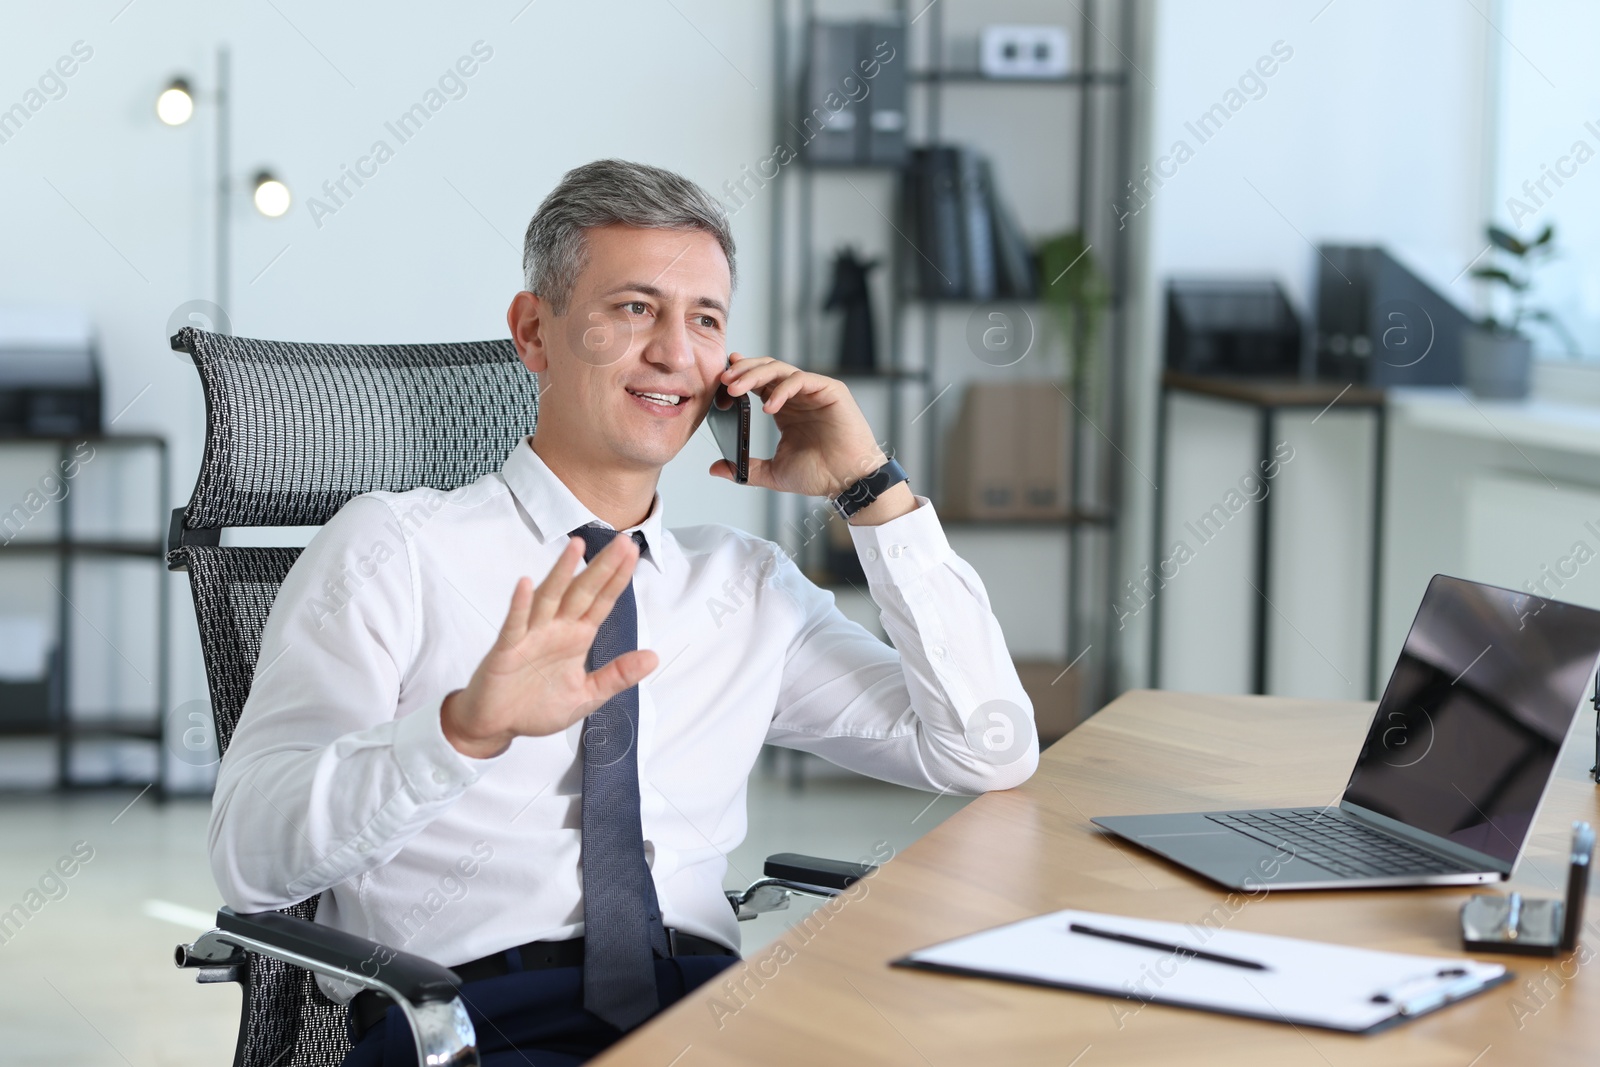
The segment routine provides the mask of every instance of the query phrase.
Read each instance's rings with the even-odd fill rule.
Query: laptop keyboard
[[[1473,868],[1431,853],[1361,825],[1330,814],[1327,809],[1313,808],[1218,814],[1209,814],[1207,818],[1241,833],[1274,846],[1285,845],[1299,858],[1344,876],[1354,878],[1410,876],[1471,872]]]

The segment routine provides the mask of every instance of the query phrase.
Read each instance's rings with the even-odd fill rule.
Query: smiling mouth
[[[676,407],[687,398],[677,394],[642,391],[627,389],[630,394],[653,403],[668,407]]]

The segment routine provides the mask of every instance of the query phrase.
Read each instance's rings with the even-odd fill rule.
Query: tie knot
[[[619,531],[591,524],[587,524],[574,530],[571,535],[581,537],[585,543],[585,561],[589,562],[601,549],[618,535]],[[630,535],[643,552],[646,547],[646,539],[641,531],[635,531]]]

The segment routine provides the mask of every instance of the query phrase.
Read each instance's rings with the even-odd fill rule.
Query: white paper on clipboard
[[[1365,1032],[1430,1011],[1503,982],[1511,976],[1504,966],[1465,959],[1408,955],[1260,934],[1066,909],[974,934],[910,953],[895,965],[1004,979],[1349,1032]],[[1069,931],[1073,923],[1195,950],[1260,963],[1267,969],[1257,970]]]

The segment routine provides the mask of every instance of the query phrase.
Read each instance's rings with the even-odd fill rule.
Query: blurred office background
[[[20,929],[0,928],[0,1030],[20,1035],[21,1062],[216,1063],[226,1056],[238,998],[169,970],[166,952],[218,904],[204,861],[205,796],[216,767],[204,676],[186,579],[161,567],[169,512],[185,503],[203,448],[203,403],[195,371],[166,341],[180,324],[290,341],[400,342],[503,337],[527,219],[566,169],[608,155],[666,166],[701,183],[731,211],[740,259],[730,347],[841,375],[943,517],[953,545],[982,575],[1049,742],[1129,687],[1372,699],[1430,575],[1440,571],[1600,605],[1600,369],[1600,82],[1586,53],[1600,14],[1578,0],[1223,0],[1202,5],[1160,0],[785,0],[506,0],[459,6],[101,0],[7,8],[0,16],[0,715],[0,909],[22,900],[48,865],[83,839],[98,857]],[[858,781],[812,760],[775,754],[752,779],[752,838],[733,860],[730,883],[755,877],[764,852],[795,849],[854,858],[911,842],[962,802]],[[864,585],[817,506],[707,478],[714,446],[701,433],[662,478],[670,523],[729,522],[777,540],[864,625],[882,635]],[[772,938],[799,910],[758,924],[749,944]],[[310,530],[251,534],[260,543],[303,543]],[[63,961],[87,956],[108,964],[88,974]]]

